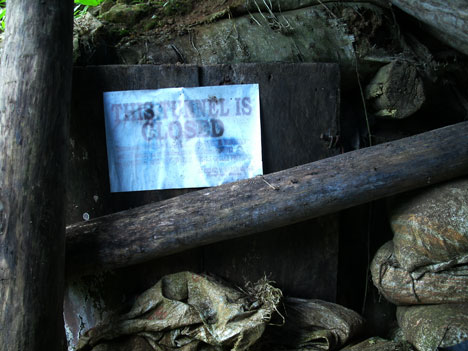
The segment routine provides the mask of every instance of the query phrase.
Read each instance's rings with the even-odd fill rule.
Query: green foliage
[[[77,18],[81,17],[82,16],[88,11],[89,5],[85,5],[79,4],[74,8],[74,17]]]
[[[97,6],[105,0],[75,0],[74,2],[77,4],[79,4],[87,6]]]
[[[5,30],[5,19],[6,9],[2,9],[0,12],[0,30],[3,31]]]
[[[74,0],[74,3],[78,5],[74,7],[74,18],[78,18],[82,16],[87,12],[89,7],[92,6],[97,6],[101,4],[104,0]]]
[[[74,9],[74,14],[75,18],[77,18],[85,14],[90,6],[97,6],[103,2],[105,0],[73,0],[76,5]],[[4,31],[5,29],[6,6],[6,0],[0,0],[0,32]]]
[[[5,29],[5,24],[6,4],[6,0],[0,0],[0,32],[4,31]]]

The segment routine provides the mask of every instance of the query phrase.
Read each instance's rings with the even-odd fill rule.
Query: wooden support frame
[[[131,265],[207,244],[239,237],[320,216],[381,198],[446,180],[468,173],[468,122],[464,122],[396,141],[348,153],[267,175],[194,192],[174,198],[72,225],[67,228],[67,269],[69,274],[81,274]]]
[[[6,351],[29,350],[63,350],[65,338],[62,314],[64,281],[65,243],[65,210],[66,146],[68,141],[69,113],[71,95],[73,0],[13,0],[7,2],[7,18],[4,49],[1,60],[0,109],[0,316],[0,349]]]

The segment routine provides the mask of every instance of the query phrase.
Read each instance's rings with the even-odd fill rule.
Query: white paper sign
[[[111,191],[116,192],[160,189],[206,187],[248,178],[262,174],[259,90],[258,84],[189,88],[176,88],[153,90],[104,92],[104,106]]]

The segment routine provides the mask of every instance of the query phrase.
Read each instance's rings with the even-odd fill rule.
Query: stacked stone
[[[409,194],[390,203],[390,221],[394,236],[393,240],[382,246],[376,254],[371,266],[373,282],[386,299],[397,305],[397,319],[403,335],[418,351],[435,350],[440,347],[448,347],[468,340],[468,179],[464,178]]]

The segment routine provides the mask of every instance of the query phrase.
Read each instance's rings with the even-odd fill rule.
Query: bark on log
[[[468,56],[468,2],[465,0],[453,0],[449,1],[441,0],[422,0],[418,1],[408,0],[391,0],[392,4],[398,7],[402,10],[428,25],[432,34],[445,43],[453,48],[458,50]]]
[[[468,121],[389,143],[348,153],[267,175],[194,192],[171,199],[98,218],[88,222],[74,224],[67,228],[67,269],[70,274],[82,273],[130,265],[200,246],[259,232],[316,217],[391,195],[445,180],[468,173]]]
[[[64,167],[66,163],[66,147],[71,86],[73,5],[72,0],[8,0],[5,44],[1,61],[0,110],[0,349],[5,351],[30,350],[63,350],[64,334],[62,311],[63,299],[65,251],[64,194]]]

